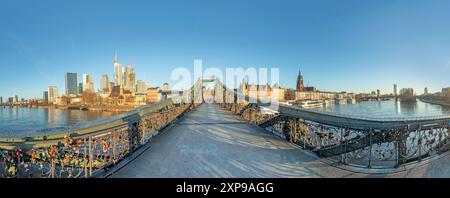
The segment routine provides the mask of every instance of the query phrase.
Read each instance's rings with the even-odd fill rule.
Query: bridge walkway
[[[206,103],[190,113],[171,128],[153,139],[150,148],[125,166],[111,175],[111,177],[128,178],[155,178],[170,177],[185,178],[208,177],[242,177],[246,178],[261,177],[450,177],[450,157],[446,156],[441,158],[411,169],[392,174],[373,174],[359,173],[352,170],[334,166],[330,160],[320,159],[307,151],[303,150],[296,145],[288,142],[258,127],[249,124],[233,113],[224,110],[214,104]]]

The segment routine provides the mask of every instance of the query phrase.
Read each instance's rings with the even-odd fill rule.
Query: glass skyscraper
[[[72,95],[77,95],[78,92],[77,87],[78,84],[77,79],[77,73],[73,73],[67,72],[65,76],[65,93],[67,96]]]

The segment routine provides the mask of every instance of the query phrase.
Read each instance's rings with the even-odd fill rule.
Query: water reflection
[[[397,115],[401,115],[400,101],[394,101],[395,107],[395,108]]]
[[[66,127],[85,123],[89,121],[95,120],[112,116],[118,114],[111,112],[98,112],[90,111],[72,110],[52,109],[20,108],[0,107],[0,137],[2,137],[10,131],[19,136],[30,135],[31,130],[32,131],[49,128],[55,128]]]
[[[400,106],[401,110],[403,113],[399,115],[413,116],[414,116],[416,111],[417,111],[417,102],[400,102]],[[427,111],[423,108],[423,112],[426,113]],[[425,102],[423,106],[424,108],[426,104],[425,105]],[[419,114],[418,116],[420,116]]]
[[[336,113],[341,114],[379,118],[407,118],[429,116],[435,116],[450,115],[450,107],[446,107],[438,105],[430,104],[419,101],[415,102],[404,102],[391,100],[389,101],[372,101],[364,102],[353,104],[345,104],[337,105],[339,104],[328,105],[320,107],[314,109],[327,112],[332,112]]]

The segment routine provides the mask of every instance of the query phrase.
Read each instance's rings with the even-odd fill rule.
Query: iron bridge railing
[[[222,107],[238,114],[251,123],[283,136],[288,140],[299,145],[304,149],[312,151],[318,155],[345,164],[358,167],[373,168],[396,168],[407,163],[417,161],[446,152],[449,148],[450,116],[424,117],[418,117],[410,119],[377,119],[335,114],[303,109],[285,105],[280,105],[277,113],[268,112],[261,105],[249,103],[219,103]]]
[[[155,104],[141,107],[131,111],[114,117],[91,123],[72,130],[23,138],[0,138],[0,177],[46,177],[53,178],[57,177],[62,178],[90,177],[116,164],[121,160],[128,156],[142,146],[148,143],[150,139],[160,131],[175,121],[194,106],[186,103],[175,104],[170,100],[166,100]]]

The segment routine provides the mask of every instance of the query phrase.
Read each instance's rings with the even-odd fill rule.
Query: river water
[[[78,127],[87,123],[91,123],[95,120],[100,122],[104,119],[115,115],[118,113],[74,110],[48,109],[22,108],[0,107],[0,137],[23,137],[63,131],[74,127]],[[322,107],[314,108],[315,110],[357,116],[375,118],[404,118],[427,117],[441,116],[450,115],[450,107],[444,107],[439,105],[435,105],[418,101],[414,103],[405,103],[392,101],[372,101],[353,104],[334,104],[326,105]]]
[[[443,106],[426,103],[418,100],[417,102],[403,102],[391,100],[386,101],[371,101],[363,102],[352,104],[328,104],[321,107],[311,108],[320,111],[331,112],[338,114],[351,115],[351,116],[373,118],[385,118],[383,119],[392,118],[406,118],[429,117],[435,117],[446,116],[450,115],[450,107]]]
[[[117,114],[113,112],[99,112],[93,111],[71,110],[35,108],[9,107],[0,107],[0,137],[23,137],[51,132],[52,131],[59,131],[87,123],[96,120],[110,117]]]

